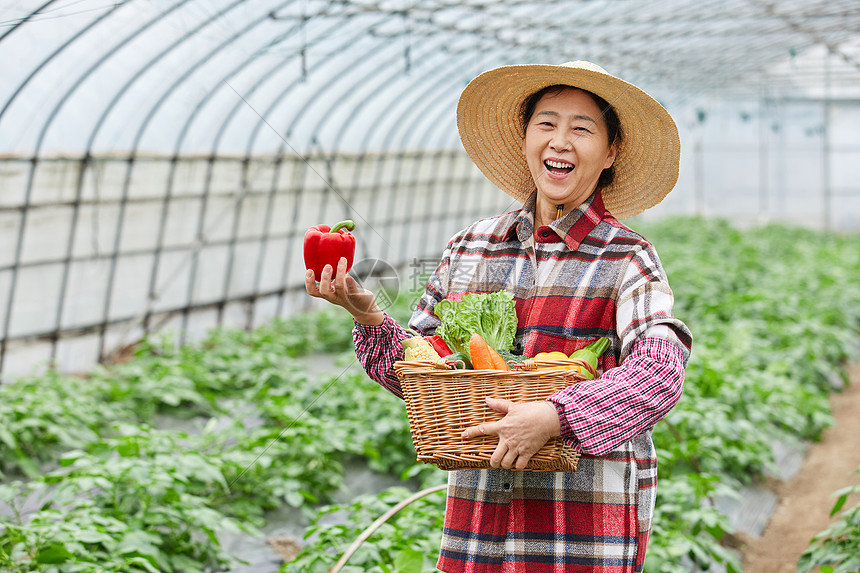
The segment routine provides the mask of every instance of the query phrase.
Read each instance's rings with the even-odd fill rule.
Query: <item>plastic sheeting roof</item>
[[[811,98],[860,98],[860,3],[855,0],[672,0],[658,3],[629,0],[281,0],[58,0],[6,2],[0,9],[0,153],[30,156],[65,153],[77,156],[98,153],[235,154],[457,147],[454,111],[458,94],[469,80],[485,69],[513,63],[558,63],[573,59],[589,59],[667,102],[725,96]]]

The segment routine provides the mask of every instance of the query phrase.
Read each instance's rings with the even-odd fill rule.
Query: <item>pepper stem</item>
[[[346,220],[338,223],[329,231],[332,233],[337,233],[340,229],[344,228],[349,231],[355,230],[355,223],[351,220]]]

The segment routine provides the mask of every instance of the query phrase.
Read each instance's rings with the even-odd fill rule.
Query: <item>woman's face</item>
[[[548,202],[552,205],[578,206],[592,194],[602,170],[611,166],[615,158],[616,148],[608,144],[606,125],[599,108],[590,95],[579,89],[569,88],[558,92],[547,93],[537,102],[534,112],[527,125],[522,149],[537,189],[539,202]]]

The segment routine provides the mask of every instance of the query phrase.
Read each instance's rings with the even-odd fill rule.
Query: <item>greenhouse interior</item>
[[[251,572],[616,571],[647,572],[860,572],[860,2],[844,0],[666,0],[283,0],[19,0],[0,4],[0,402],[0,570],[14,572]],[[307,291],[306,234],[311,227],[352,220],[355,251],[350,274],[402,328],[419,312],[450,242],[472,224],[523,208],[491,181],[467,153],[458,128],[458,99],[473,79],[500,66],[591,62],[649,94],[673,118],[680,140],[677,180],[661,202],[616,224],[652,243],[672,287],[675,314],[694,335],[679,400],[649,428],[657,454],[656,501],[644,544],[614,565],[583,565],[572,552],[505,568],[522,547],[505,545],[503,560],[475,567],[440,554],[455,472],[417,458],[420,432],[402,400],[368,375],[357,355],[354,316]]]

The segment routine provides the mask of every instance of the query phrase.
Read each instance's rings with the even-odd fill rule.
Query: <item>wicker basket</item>
[[[536,361],[530,359],[520,363],[509,363],[513,370],[468,370],[456,369],[453,362],[432,362],[398,361],[394,366],[403,391],[414,445],[420,461],[436,464],[442,470],[476,469],[490,468],[489,460],[498,442],[496,435],[463,440],[461,434],[465,428],[501,419],[502,415],[487,407],[485,400],[487,396],[521,402],[544,400],[557,391],[585,379],[576,369],[540,370],[536,368],[580,365],[597,375],[589,364],[581,360],[558,360]],[[530,471],[575,471],[580,454],[557,438],[550,441],[533,456],[525,468]]]

